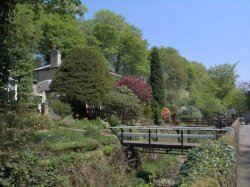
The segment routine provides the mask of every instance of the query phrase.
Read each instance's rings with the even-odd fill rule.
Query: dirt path
[[[238,183],[237,187],[249,187],[250,185],[250,124],[246,125],[242,125],[240,126],[239,141],[239,148],[240,150],[238,160]]]

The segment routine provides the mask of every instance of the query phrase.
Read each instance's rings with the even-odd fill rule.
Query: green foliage
[[[154,117],[154,123],[156,124],[160,124],[160,121],[161,117],[159,113],[160,109],[165,106],[165,89],[163,75],[163,71],[160,59],[159,52],[159,48],[158,50],[155,46],[153,49],[152,47],[151,58],[150,57],[151,66],[150,83],[151,83],[153,99],[152,109]]]
[[[37,19],[41,10],[44,10],[50,14],[56,12],[62,14],[66,13],[70,13],[73,17],[77,14],[82,15],[85,9],[85,7],[81,4],[80,0],[51,1],[39,0],[21,0],[17,1],[5,0],[0,4],[0,34],[1,32],[0,39],[0,65],[1,63],[0,70],[0,89],[3,89],[3,84],[8,80],[9,74],[9,70],[13,68],[16,60],[20,60],[20,54],[25,56],[21,59],[27,61],[27,58],[33,56],[29,53],[27,57],[26,55],[32,48],[34,43],[30,41],[34,40],[32,39],[37,39],[37,32],[33,32],[36,27],[35,25],[30,25],[31,21],[30,16],[30,12],[34,12]],[[15,17],[15,13],[14,9],[18,6],[20,7],[20,4],[28,4],[29,10],[25,10],[28,15],[22,14],[21,22],[24,26],[18,25],[23,28],[19,30],[18,34],[24,35],[27,34],[28,38],[23,38],[20,43],[20,40],[14,42],[15,45],[13,45],[13,36],[16,37],[13,33],[13,31],[16,32],[16,26],[15,21],[19,19],[18,17]],[[23,47],[19,48],[23,42],[28,44],[31,46]],[[15,50],[24,52],[24,54],[18,52],[18,54],[13,53]],[[29,37],[29,36],[36,34],[35,38]],[[31,28],[31,32],[29,33],[25,32]],[[30,59],[28,58],[28,59],[30,63]],[[14,23],[11,21],[14,20]],[[24,29],[24,32],[21,30]],[[28,18],[27,20],[24,18]]]
[[[207,116],[212,116],[214,112],[219,112],[220,110],[224,110],[224,108],[221,103],[219,99],[215,97],[215,93],[212,91],[214,90],[216,86],[211,78],[210,78],[206,69],[202,64],[195,62],[191,62],[189,68],[189,78],[188,87],[190,91],[190,94],[192,101],[198,109],[200,109],[203,114]]]
[[[235,72],[235,68],[237,64],[238,63],[232,64],[225,63],[227,64],[216,65],[208,70],[209,75],[214,82],[216,86],[214,90],[212,91],[214,92],[216,97],[222,102],[225,107],[230,107],[231,103],[230,101],[233,100],[234,95],[236,94],[235,90],[236,88],[236,81],[238,77],[238,76]]]
[[[101,103],[102,97],[107,91],[109,87],[109,83],[108,70],[103,57],[98,51],[93,49],[87,48],[73,48],[67,56],[57,72],[56,73],[55,78],[51,85],[52,90],[56,92],[61,94],[65,94],[72,106],[79,104],[98,105]]]
[[[111,115],[108,120],[110,126],[117,126],[121,124],[121,120],[119,119],[117,115]]]
[[[11,37],[9,41],[11,49],[10,51],[11,57],[13,64],[10,75],[16,80],[18,81],[18,100],[22,99],[27,102],[31,99],[32,88],[33,78],[33,71],[35,67],[34,60],[35,60],[34,56],[35,50],[38,44],[38,41],[40,38],[41,33],[40,28],[35,19],[35,13],[32,9],[32,5],[23,5],[17,4],[13,12],[12,28],[11,33]]]
[[[165,106],[165,89],[163,75],[163,71],[162,66],[160,61],[159,50],[156,47],[152,48],[152,49],[150,61],[151,63],[151,67],[150,82],[152,87],[153,97],[154,99],[159,105],[161,107]]]
[[[38,154],[30,150],[25,150],[27,151],[18,152],[19,156],[17,157],[13,157],[6,162],[5,165],[1,165],[0,178],[0,185],[7,186],[24,186],[22,187],[29,186],[50,186],[65,185],[65,178],[62,174],[62,170],[60,165],[46,164],[42,164],[39,162],[39,158]]]
[[[172,155],[161,155],[163,156],[158,156],[159,158],[155,160],[150,160],[143,165],[143,171],[147,171],[149,173],[155,178],[162,176],[163,176],[166,171],[166,168],[168,168],[172,166],[173,164],[177,162],[177,157]]]
[[[114,152],[117,147],[116,145],[106,145],[108,146],[104,146],[103,151],[103,152],[105,156],[109,156],[114,153]]]
[[[92,139],[88,139],[86,138],[85,137],[84,142],[64,142],[52,143],[48,143],[45,147],[49,149],[51,151],[56,152],[60,152],[74,151],[80,151],[85,152],[89,151],[96,150],[99,146],[98,142]]]
[[[80,23],[84,34],[87,39],[88,45],[96,48],[100,49],[109,63],[110,67],[117,73],[124,75],[128,75],[129,74],[142,76],[147,77],[149,76],[149,65],[147,47],[148,45],[146,41],[142,39],[141,31],[134,26],[126,22],[123,17],[112,12],[108,10],[101,10],[97,12],[92,20],[84,21]]]
[[[86,132],[67,129],[56,129],[44,132],[40,132],[34,137],[34,141],[38,143],[39,142],[45,145],[43,146],[53,152],[67,152],[71,150],[75,151],[80,150],[85,152],[88,151],[97,149],[99,146],[99,142],[94,139],[90,137],[86,137]]]
[[[163,69],[163,73],[164,75],[166,88],[167,90],[171,88],[172,89],[176,90],[185,88],[188,78],[188,61],[183,57],[179,54],[177,50],[171,47],[166,48],[162,47],[159,50],[160,57]]]
[[[50,56],[50,50],[56,47],[62,52],[62,57],[64,58],[72,48],[76,46],[80,47],[85,45],[85,41],[83,37],[79,27],[76,20],[71,15],[49,14],[43,14],[40,19],[39,21],[41,26],[42,34],[43,35],[39,42],[39,45],[38,52],[44,56],[47,62],[49,62]]]
[[[223,139],[221,139],[214,142],[210,142],[191,150],[188,155],[187,160],[183,165],[180,171],[179,182],[178,186],[184,187],[193,185],[194,186],[202,182],[203,185],[210,183],[217,184],[214,186],[224,186],[235,168],[236,161],[235,152],[232,146],[228,142]]]
[[[43,185],[48,186],[54,186],[59,184],[63,184],[63,177],[58,174],[60,170],[58,166],[50,165],[40,165],[39,160],[38,153],[32,151],[27,147],[32,147],[31,141],[34,134],[34,128],[36,128],[37,123],[42,121],[38,120],[38,116],[29,112],[27,113],[23,105],[23,111],[18,113],[19,114],[10,111],[5,114],[0,114],[0,141],[2,142],[0,146],[0,185],[3,186],[39,186]]]
[[[131,95],[123,94],[117,91],[112,91],[105,95],[105,96],[103,100],[103,106],[105,107],[103,113],[105,117],[110,118],[115,115],[116,116],[123,122],[121,123],[132,123],[132,120],[136,120],[141,114],[142,110],[139,99],[133,95]]]
[[[70,105],[59,100],[53,100],[52,105],[53,111],[57,114],[61,116],[63,116],[70,115],[72,112],[71,107]]]
[[[153,114],[154,124],[157,124],[158,125],[162,123],[161,110],[161,109],[158,103],[154,100],[153,99],[152,108]]]
[[[78,129],[90,131],[94,131],[104,129],[109,125],[108,122],[105,121],[99,118],[97,118],[94,120],[88,120],[87,118],[79,119],[75,119],[71,116],[73,115],[67,115],[69,116],[64,116],[63,118],[56,120],[56,124],[60,125],[58,126],[68,127],[72,127],[76,129]]]
[[[2,143],[0,147],[3,154],[6,151],[10,151],[10,152],[16,149],[18,150],[20,148],[25,145],[32,136],[33,134],[33,128],[32,130],[33,123],[29,115],[21,115],[17,114],[14,112],[9,112],[4,114],[0,114],[0,132],[1,134],[0,139]]]
[[[50,117],[43,115],[38,115],[37,113],[35,114],[34,114],[30,116],[30,120],[32,121],[33,127],[37,130],[46,130],[51,128],[54,127],[54,122]]]

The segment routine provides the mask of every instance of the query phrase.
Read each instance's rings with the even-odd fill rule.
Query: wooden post
[[[151,152],[151,129],[149,129],[149,152]]]
[[[131,127],[129,131],[131,134],[132,130]],[[132,140],[132,136],[130,135],[129,139]]]
[[[187,134],[191,134],[191,131],[189,130],[187,130]],[[190,138],[188,138],[188,144],[190,142]]]
[[[121,143],[123,146],[123,140],[124,136],[123,138],[123,132],[124,132],[122,128],[121,129]]]
[[[158,141],[158,134],[157,136],[158,130],[156,128],[156,141]]]
[[[181,130],[181,143],[182,155],[183,153],[183,147],[184,149],[183,144],[183,140],[184,142],[183,137],[183,130]]]

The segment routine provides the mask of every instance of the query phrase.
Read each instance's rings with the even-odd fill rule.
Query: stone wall
[[[238,118],[232,125],[231,127],[233,128],[232,130],[227,132],[222,138],[224,138],[230,140],[231,143],[234,148],[234,149],[236,153],[236,160],[239,153],[239,133],[240,123]],[[224,186],[227,187],[236,187],[237,185],[237,165],[236,165],[234,170],[231,176],[228,176],[228,183]]]

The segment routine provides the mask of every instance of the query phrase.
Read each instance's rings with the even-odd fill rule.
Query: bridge
[[[120,141],[122,145],[131,148],[136,148],[148,153],[167,153],[173,150],[181,150],[182,154],[186,150],[195,147],[199,146],[201,142],[218,139],[221,135],[233,128],[229,127],[221,128],[221,129],[214,127],[192,127],[170,126],[127,126],[123,125],[125,126],[121,126],[109,127],[112,131]]]

